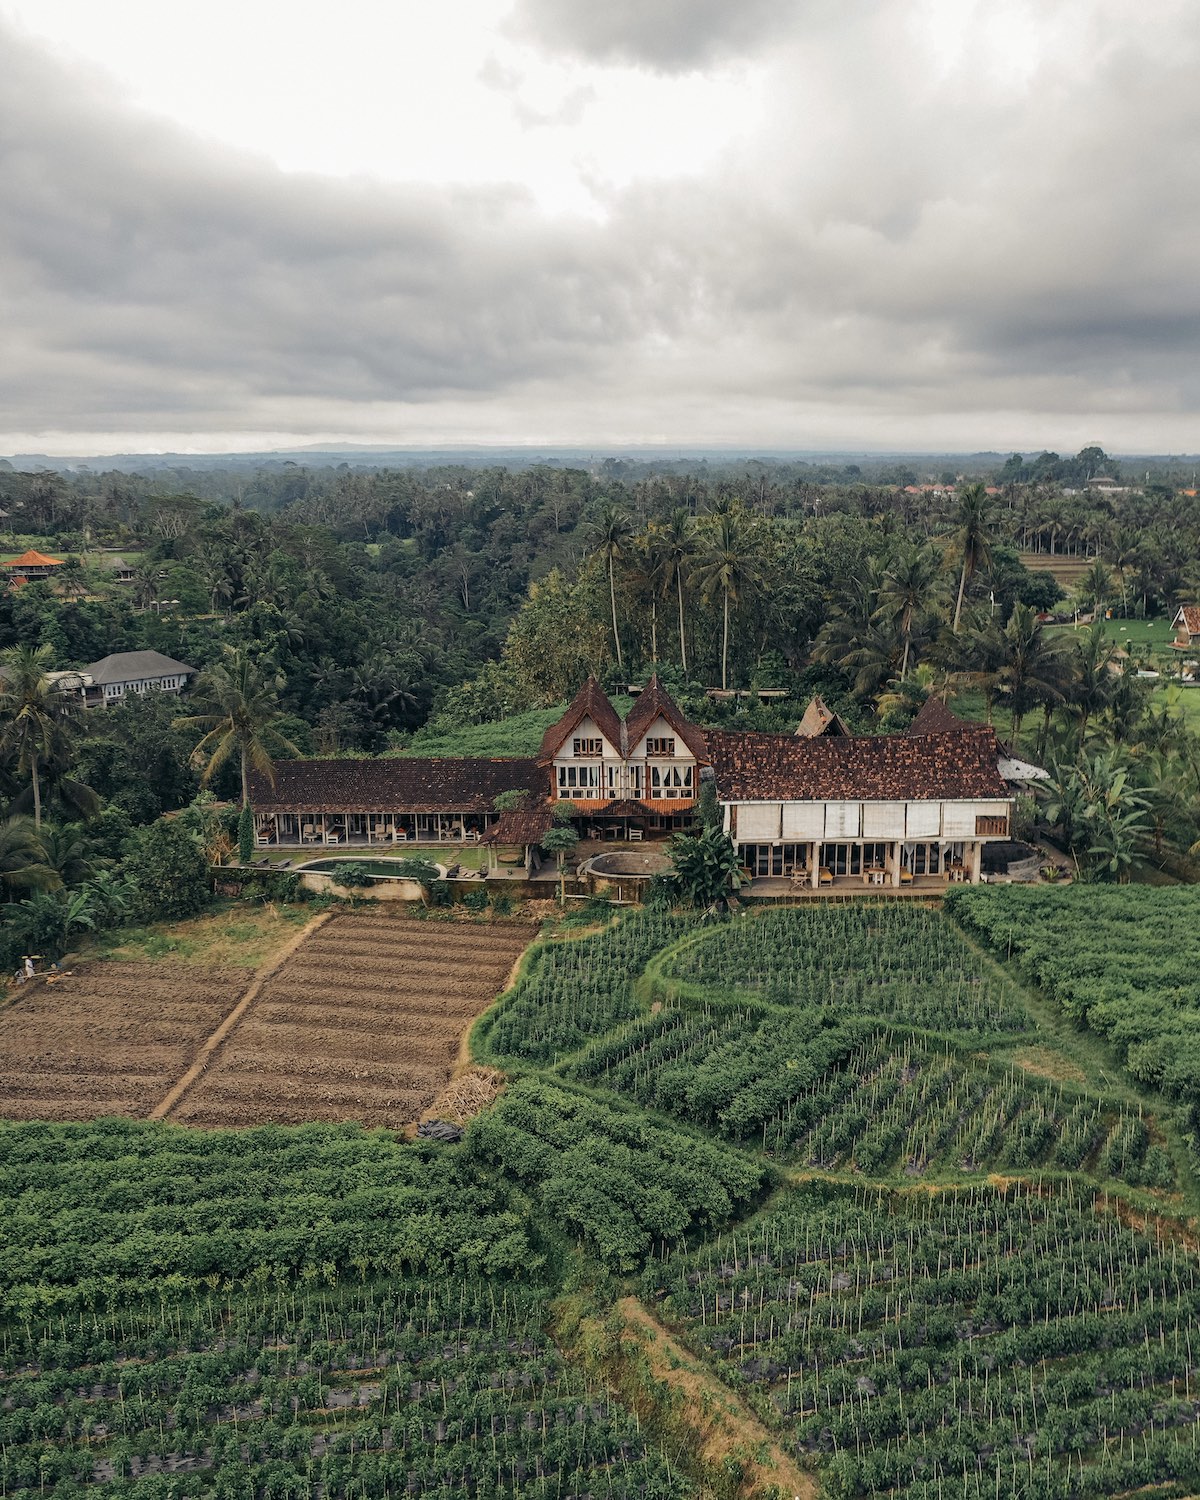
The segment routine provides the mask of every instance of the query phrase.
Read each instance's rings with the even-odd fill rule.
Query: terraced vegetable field
[[[392,1494],[455,1500],[474,1493],[524,1497],[682,1495],[688,1490],[663,1456],[647,1446],[633,1417],[565,1361],[546,1335],[541,1289],[475,1279],[448,1278],[198,1299],[185,1304],[82,1316],[70,1324],[32,1322],[6,1335],[0,1360],[4,1439],[0,1462],[0,1491],[16,1500],[78,1483],[101,1495],[161,1494],[382,1496]]]
[[[988,1065],[945,1040],[895,1031],[859,1016],[840,1021],[827,1011],[782,1011],[762,1006],[670,1008],[622,1028],[584,1051],[569,1068],[569,1077],[614,1091],[789,1162],[830,1170],[853,1170],[873,1176],[898,1169],[912,1176],[936,1169],[943,1175],[994,1167],[1088,1169],[1129,1183],[1169,1189],[1176,1185],[1176,1167],[1139,1114],[1099,1096],[1033,1079],[1017,1068]]]
[[[656,908],[646,908],[630,913],[595,937],[567,938],[545,945],[535,953],[530,967],[510,997],[476,1031],[476,1045],[489,1060],[508,1057],[526,1061],[551,1062],[563,1057],[616,1024],[637,1015],[641,1007],[633,986],[653,955],[695,925],[691,917],[673,915]]]
[[[346,1124],[213,1132],[128,1123],[0,1125],[0,1495],[76,1500],[80,1483],[139,1500],[387,1500],[392,1494],[578,1500],[707,1494],[761,1500],[761,1485],[786,1473],[793,1494],[811,1473],[828,1499],[1081,1500],[1145,1490],[1164,1500],[1200,1493],[1200,1267],[1186,1117],[1176,1101],[1142,1089],[938,910],[866,901],[735,916],[722,924],[646,908],[584,936],[551,937],[474,1032],[480,1054],[509,1071],[507,1088],[467,1126],[464,1144],[437,1147]],[[186,1120],[304,1119],[321,1109],[374,1123],[407,1120],[446,1071],[462,1030],[503,984],[530,931],[357,913],[330,920],[267,981],[178,1112]],[[1165,973],[1163,926],[1150,964],[1126,941],[1120,983],[1140,992]],[[637,1407],[638,1421],[600,1387],[607,1380]]]
[[[0,1012],[0,1116],[18,1119],[86,1120],[105,1115],[145,1116],[189,1065],[200,1044],[236,1002],[248,981],[244,969],[210,968],[162,960],[150,964],[107,961],[80,964],[64,976],[22,988],[14,1002]]]
[[[662,967],[664,976],[707,988],[717,995],[761,999],[777,1005],[836,1008],[840,1013],[870,1014],[912,1026],[986,1037],[1024,1032],[1033,1025],[1016,985],[978,957],[940,911],[911,903],[863,904],[833,906],[816,903],[800,908],[783,908],[736,918],[681,946]]]
[[[172,1117],[190,1125],[221,1126],[329,1120],[398,1127],[416,1119],[448,1081],[464,1030],[503,987],[534,931],[528,923],[465,924],[429,921],[362,911],[337,915],[304,943],[266,984],[211,1065],[172,1112]]]
[[[1200,1258],[1173,1238],[1131,1227],[1091,1191],[1042,1192],[1015,1184],[1005,1191],[984,1187],[930,1195],[826,1188],[786,1191],[757,1220],[645,1272],[642,1295],[733,1384],[748,1391],[765,1420],[786,1433],[794,1452],[817,1466],[832,1493],[846,1496],[897,1493],[923,1500],[976,1496],[1100,1496],[1176,1481],[1190,1494],[1200,1479],[1200,1391],[1193,1391],[1200,1344]]]

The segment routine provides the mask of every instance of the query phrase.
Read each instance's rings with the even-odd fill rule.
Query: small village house
[[[83,678],[85,707],[90,708],[105,708],[121,701],[128,696],[153,692],[182,693],[197,669],[152,650],[112,654],[83,668],[79,675]]]
[[[1175,637],[1172,643],[1173,648],[1182,650],[1193,649],[1200,649],[1200,605],[1181,605],[1172,622],[1172,626],[1175,631]]]

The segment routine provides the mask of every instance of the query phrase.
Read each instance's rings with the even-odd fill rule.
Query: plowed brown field
[[[327,1120],[399,1127],[417,1119],[449,1080],[463,1031],[497,994],[535,931],[529,924],[459,925],[372,912],[338,914],[304,942],[265,985],[203,1073],[171,1111],[171,1118],[192,1125],[223,1126]]]
[[[160,961],[153,963],[101,961],[81,965],[51,983],[31,984],[0,1016],[0,1118],[79,1120],[110,1114],[144,1117],[188,1066],[203,1040],[218,1024],[246,987],[245,969],[211,968]]]

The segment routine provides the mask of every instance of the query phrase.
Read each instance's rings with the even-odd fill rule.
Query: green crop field
[[[332,1124],[217,1132],[138,1122],[0,1125],[0,1497],[76,1500],[85,1490],[142,1500],[388,1500],[392,1495],[560,1500],[685,1496],[766,1500],[772,1475],[831,1497],[1095,1497],[1142,1490],[1178,1500],[1200,1484],[1200,1296],[1192,987],[1200,900],[1187,890],[1012,888],[955,891],[944,907],[869,899],[743,913],[715,923],[653,906],[548,933],[474,1029],[472,1053],[508,1074],[500,1096],[449,1146]]]
[[[936,1195],[788,1191],[751,1224],[647,1270],[642,1292],[733,1385],[748,1392],[765,1419],[818,1468],[835,1496],[900,1494],[909,1497],[1113,1495],[1163,1482],[1200,1483],[1200,1453],[1193,1383],[1200,1344],[1200,1268],[1196,1256],[1157,1235],[1129,1228],[1091,1193],[983,1187]]]

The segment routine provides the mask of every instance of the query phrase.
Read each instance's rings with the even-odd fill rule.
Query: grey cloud
[[[1081,36],[1067,69],[1051,58],[1026,81],[989,80],[972,55],[935,77],[903,22],[916,6],[890,7],[850,6],[842,23],[779,42],[757,73],[765,124],[697,177],[609,192],[602,222],[549,220],[518,190],[434,190],[298,177],[166,128],[14,40],[0,87],[0,318],[5,331],[0,422],[7,431],[331,432],[395,439],[410,420],[453,438],[529,438],[999,446],[1008,442],[1069,447],[1073,424],[1112,447],[1194,447],[1200,391],[1194,348],[1200,325],[1200,206],[1194,190],[1200,97],[1193,85],[1199,21],[1173,0],[1150,0],[1134,19],[1114,0],[1073,0],[1105,24]]]
[[[7,209],[0,226],[0,308],[9,353],[25,350],[23,377],[14,381],[11,365],[0,393],[0,418],[11,430],[70,408],[77,421],[134,421],[139,414],[191,409],[201,421],[220,407],[253,407],[256,400],[329,396],[344,401],[423,401],[446,393],[495,392],[535,377],[578,376],[604,358],[606,343],[630,338],[646,309],[635,310],[640,271],[615,242],[599,245],[592,230],[548,223],[519,191],[419,189],[288,176],[260,161],[210,146],[125,108],[87,77],[69,77],[15,38],[8,48],[0,108],[0,190]]]
[[[519,0],[512,15],[512,27],[548,48],[595,62],[640,66],[667,73],[682,72],[739,57],[757,50],[788,27],[800,7],[792,0]]]

